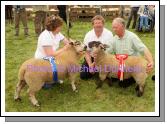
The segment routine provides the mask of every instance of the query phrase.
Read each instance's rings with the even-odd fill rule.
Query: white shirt
[[[106,45],[111,46],[113,41],[113,36],[112,32],[105,28],[103,28],[103,31],[100,37],[97,37],[95,33],[94,29],[93,29],[86,34],[84,39],[84,43],[87,47],[87,50],[91,51],[91,50],[88,46],[89,42],[94,41],[99,41],[104,44],[108,44]],[[109,50],[107,49],[106,49],[107,51]]]
[[[38,41],[37,48],[35,54],[35,58],[42,59],[43,57],[47,57],[46,56],[43,46],[51,46],[54,52],[55,51],[59,48],[60,41],[61,42],[64,38],[64,36],[60,33],[59,33],[55,35],[52,35],[54,34],[50,31],[46,30],[44,30],[40,35],[38,39]]]

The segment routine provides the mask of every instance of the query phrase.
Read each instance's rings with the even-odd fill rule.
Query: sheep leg
[[[136,91],[137,96],[140,97],[143,95],[144,91],[144,86],[137,85],[135,89]]]
[[[137,75],[133,78],[136,80],[137,85],[135,89],[136,91],[137,96],[140,97],[142,96],[144,92],[145,82],[147,75],[148,74],[142,74],[144,73],[140,74],[135,74]]]
[[[27,92],[29,96],[29,99],[33,105],[39,107],[40,106],[35,96],[35,93],[41,89],[45,82],[45,80],[42,80],[40,76],[38,77],[32,77],[35,75],[25,75],[25,79],[28,86],[29,86],[29,90],[28,88]]]
[[[111,87],[113,85],[112,80],[110,77],[107,77],[107,82],[109,87]]]
[[[103,81],[106,79],[107,75],[108,74],[105,74],[99,73],[99,76],[100,80],[96,81],[96,85],[97,85],[96,89],[101,88],[103,84]]]
[[[71,83],[73,91],[75,92],[79,92],[78,91],[75,85],[75,81],[72,81]]]
[[[30,89],[28,89],[29,98],[32,104],[35,106],[39,107],[40,106],[35,96],[35,91],[34,91]]]
[[[21,90],[25,87],[26,83],[24,80],[19,80],[19,81],[16,87],[14,98],[15,101],[20,101],[21,100],[20,95]]]
[[[78,91],[75,85],[76,75],[77,74],[70,74],[70,78],[72,89],[74,92],[78,92]]]
[[[103,84],[103,81],[99,80],[97,82],[96,80],[96,85],[97,85],[96,89],[101,88]]]

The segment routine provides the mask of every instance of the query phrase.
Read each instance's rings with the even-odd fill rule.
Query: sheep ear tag
[[[123,76],[125,65],[124,59],[125,61],[128,57],[128,54],[116,54],[115,56],[118,61],[119,59],[118,72],[118,79],[119,77],[120,81],[123,81]]]

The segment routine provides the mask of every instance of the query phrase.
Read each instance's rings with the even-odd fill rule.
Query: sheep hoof
[[[143,91],[142,93],[139,89],[139,86],[137,85],[135,89],[136,91],[137,96],[140,97],[143,95]]]
[[[136,92],[138,97],[141,97],[143,94],[143,92],[139,91]]]
[[[40,107],[40,105],[41,104],[37,103],[33,105],[36,107]]]
[[[135,89],[137,91],[139,91],[139,85],[137,85]]]
[[[76,93],[80,92],[76,89],[76,90],[73,91]]]
[[[21,98],[19,96],[18,98],[14,98],[15,101],[21,101]]]
[[[96,89],[103,87],[102,86],[102,82],[101,81],[97,81],[96,84],[97,85]]]
[[[98,89],[102,87],[103,86],[97,86],[96,89]]]
[[[60,89],[60,93],[64,93],[64,90],[62,89]]]
[[[112,80],[111,79],[107,79],[107,82],[109,87],[113,86]]]
[[[153,81],[155,81],[155,75],[153,75],[152,78]]]

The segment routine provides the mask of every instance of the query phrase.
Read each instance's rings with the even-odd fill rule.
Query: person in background
[[[13,6],[11,5],[5,5],[5,19],[8,20],[9,24],[12,24],[13,22],[13,10],[12,12]]]
[[[120,5],[120,10],[119,14],[121,18],[124,18],[124,13],[125,9],[124,5]]]
[[[140,6],[140,7],[138,11],[140,23],[139,21],[139,31],[146,30],[150,29],[149,28],[148,22],[149,20],[150,15],[149,14],[149,10],[147,5],[144,5]]]
[[[40,33],[45,30],[45,25],[47,16],[47,12],[48,10],[46,5],[33,5],[35,6],[31,6],[33,7],[33,11],[35,12],[35,21],[34,19],[35,31],[35,32],[38,37]]]
[[[140,6],[138,5],[132,5],[131,8],[131,12],[126,26],[127,30],[129,27],[133,16],[134,21],[132,27],[133,30],[136,26],[137,19],[138,17],[137,13],[139,9]]]
[[[150,16],[150,20],[152,21],[150,29],[150,33],[151,32],[154,30],[155,22],[155,5],[148,5],[149,12]]]
[[[24,5],[15,5],[13,6],[14,8],[14,15],[15,25],[15,29],[16,33],[15,31],[15,36],[19,36],[19,27],[20,19],[22,21],[24,28],[24,35],[26,36],[30,35],[28,33],[27,18],[27,15],[26,10]]]
[[[67,5],[57,5],[57,9],[59,10],[59,15],[65,22],[67,25],[67,16],[66,11]],[[69,28],[73,27],[72,26],[71,22],[69,22]]]

